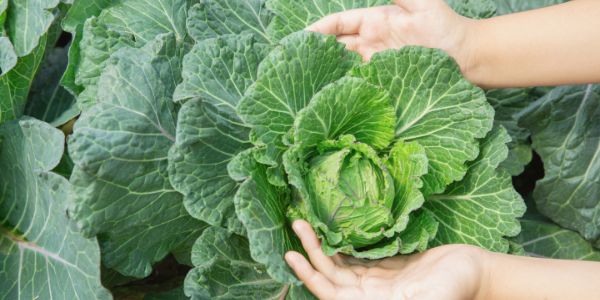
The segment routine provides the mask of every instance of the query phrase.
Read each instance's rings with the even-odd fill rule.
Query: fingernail
[[[290,266],[294,264],[293,257],[293,256],[292,252],[287,252],[284,256],[284,257],[286,261]]]
[[[301,223],[298,221],[294,221],[292,225],[292,227],[295,233],[298,233],[301,228]]]

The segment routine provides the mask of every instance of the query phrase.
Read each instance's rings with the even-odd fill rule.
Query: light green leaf
[[[496,6],[493,0],[446,0],[449,5],[459,14],[469,18],[478,19],[482,19],[491,17],[496,14]]]
[[[431,213],[425,210],[420,210],[410,215],[410,219],[405,231],[402,232],[400,236],[401,243],[399,253],[402,254],[409,254],[416,251],[420,252],[424,251],[429,247],[430,243],[435,237],[438,230],[439,224]]]
[[[303,251],[299,241],[291,229],[286,216],[286,211],[290,201],[290,190],[286,187],[278,187],[269,183],[266,172],[267,167],[257,164],[253,169],[252,177],[243,182],[235,196],[236,211],[240,220],[246,228],[253,260],[264,265],[269,275],[278,282],[299,284],[292,271],[288,266],[283,257],[285,253],[290,250]]]
[[[25,114],[47,122],[56,127],[62,125],[77,116],[80,112],[75,102],[74,96],[72,95],[60,85],[60,80],[67,64],[67,48],[55,48],[48,51],[39,71],[34,80],[29,95],[27,105],[25,109]]]
[[[44,55],[46,40],[45,35],[41,40],[39,46],[29,55],[19,59],[16,66],[7,73],[0,77],[0,124],[5,121],[18,118],[23,114],[31,85],[40,65]]]
[[[495,129],[482,141],[481,152],[476,160],[468,164],[468,173],[461,181],[450,185],[443,194],[426,197],[424,208],[431,213],[439,223],[438,232],[433,242],[433,246],[445,244],[461,243],[474,245],[497,252],[508,252],[510,243],[504,238],[518,235],[520,228],[517,218],[523,215],[526,208],[523,200],[513,187],[510,175],[504,169],[497,169],[498,165],[507,157],[508,150],[505,144],[511,139],[502,127]]]
[[[494,110],[487,102],[482,90],[474,86],[463,78],[459,68],[452,58],[440,50],[411,46],[396,50],[391,50],[375,54],[369,63],[357,67],[351,71],[352,75],[363,78],[369,82],[388,90],[397,114],[396,138],[408,141],[416,141],[425,149],[429,162],[429,171],[423,178],[424,185],[423,190],[424,194],[433,194],[442,192],[447,185],[462,178],[468,169],[464,162],[477,158],[479,148],[476,139],[481,138],[492,128]]]
[[[53,11],[59,3],[59,0],[3,0],[8,2],[8,12],[5,25],[7,29],[8,36],[12,42],[17,56],[22,57],[30,54],[41,44],[45,44],[42,38],[46,33],[53,22],[55,18]]]
[[[47,124],[29,117],[24,117],[19,120],[5,123],[0,127],[0,167],[1,171],[0,176],[0,299],[111,299],[109,292],[100,285],[100,254],[96,240],[83,238],[66,214],[67,204],[72,194],[71,187],[67,180],[49,171],[57,165],[64,149],[64,134]]]
[[[249,243],[246,238],[230,233],[223,229],[215,227],[209,227],[196,242],[192,251],[192,258],[195,268],[189,272],[185,282],[185,293],[194,300],[199,299],[271,299],[275,300],[280,299],[288,290],[287,286],[272,279],[267,272],[265,267],[252,259],[249,249]]]
[[[17,62],[17,55],[11,42],[7,37],[0,36],[0,76],[3,76],[15,66]],[[2,0],[5,1],[7,0]]]
[[[271,12],[265,7],[265,0],[200,0],[198,4],[193,5],[188,12],[187,27],[190,36],[197,41],[201,41],[205,39],[217,37],[229,34],[252,34],[259,42],[269,43],[272,39],[266,34],[268,24],[270,23],[273,16]]]
[[[533,195],[540,212],[565,228],[578,231],[584,238],[591,240],[600,239],[600,85],[585,85],[556,88],[529,107],[520,117],[519,124],[530,131],[534,149],[540,156],[544,164],[544,178],[537,182]]]
[[[191,219],[182,204],[182,196],[172,188],[167,175],[167,154],[174,141],[176,109],[170,97],[180,79],[181,50],[172,35],[162,35],[141,49],[123,48],[114,54],[99,80],[97,103],[82,114],[69,141],[69,150],[75,165],[71,181],[74,185],[77,196],[71,215],[78,221],[86,235],[99,235],[103,253],[103,261],[105,265],[129,276],[143,277],[151,272],[151,264],[160,260],[172,250],[199,234],[205,224]]]
[[[424,148],[417,143],[399,141],[394,144],[386,159],[386,165],[394,181],[395,191],[395,204],[392,210],[397,221],[401,225],[399,229],[404,230],[407,226],[409,219],[409,214],[415,210],[421,207],[424,202],[424,198],[420,190],[423,185],[420,177],[427,173],[427,168],[428,162]]]
[[[395,118],[395,113],[387,94],[361,79],[345,77],[325,87],[314,96],[309,104],[297,114],[294,125],[294,140],[304,147],[315,147],[321,142],[327,140],[334,140],[343,135],[348,134],[353,135],[357,141],[370,145],[375,149],[384,149],[390,144],[394,136]]]
[[[267,0],[267,8],[274,12],[275,16],[268,28],[268,35],[276,39],[274,40],[279,40],[290,34],[304,29],[314,22],[330,14],[352,9],[369,7],[388,4],[391,4],[392,0]]]
[[[539,257],[544,257],[560,259],[591,260],[600,261],[600,251],[593,248],[589,242],[584,239],[577,233],[560,227],[551,223],[541,221],[529,220],[522,220],[521,223],[522,230],[520,234],[513,239],[517,243],[523,247],[527,255]]]
[[[357,55],[344,49],[343,45],[336,42],[335,37],[306,32],[300,32],[288,37],[263,60],[259,67],[257,82],[248,89],[238,108],[239,114],[246,123],[252,126],[252,133],[256,140],[255,144],[283,149],[283,137],[291,129],[298,112],[306,106],[315,93],[328,84],[342,77],[359,59]],[[268,155],[273,159],[282,151],[277,150]]]

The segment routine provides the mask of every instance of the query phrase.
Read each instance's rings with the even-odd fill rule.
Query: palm
[[[463,47],[466,24],[469,20],[458,15],[451,10],[443,0],[431,1],[398,0],[396,5],[392,5],[352,10],[328,16],[310,26],[308,30],[320,32],[326,34],[333,34],[337,36],[338,40],[346,45],[348,49],[358,52],[365,60],[369,60],[373,54],[388,49],[396,49],[408,45],[419,45],[427,47],[443,49],[456,59],[460,61],[465,60],[468,53],[463,53]]]
[[[480,272],[477,257],[480,250],[473,247],[461,245],[451,245],[439,247],[420,254],[405,256],[399,256],[376,261],[367,261],[338,255],[331,257],[324,256],[316,236],[307,222],[299,221],[294,224],[294,229],[300,238],[314,268],[303,256],[295,252],[287,253],[286,258],[300,278],[313,293],[322,299],[333,299],[337,300],[354,299],[425,299],[458,299],[471,298],[475,295],[477,283],[474,282]]]

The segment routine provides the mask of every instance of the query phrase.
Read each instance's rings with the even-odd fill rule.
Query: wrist
[[[479,249],[478,258],[479,263],[480,261],[480,275],[478,279],[477,289],[473,298],[475,300],[489,300],[491,295],[490,295],[492,279],[493,263],[494,257],[492,253],[483,249]]]
[[[462,55],[458,62],[463,74],[468,80],[477,85],[482,84],[481,75],[482,63],[481,65],[482,50],[481,43],[482,39],[481,30],[483,20],[479,20],[467,19],[464,31],[464,38],[460,46]]]

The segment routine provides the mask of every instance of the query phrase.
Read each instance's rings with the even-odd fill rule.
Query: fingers
[[[294,271],[300,279],[312,293],[320,299],[334,299],[336,294],[336,289],[332,282],[322,274],[312,268],[311,264],[298,252],[291,251],[286,253],[285,258],[286,261]]]
[[[346,49],[350,50],[351,51],[357,51],[357,50],[359,46],[359,39],[358,35],[343,35],[337,37],[337,41],[346,45]]]
[[[324,254],[321,249],[321,247],[317,237],[310,224],[305,221],[299,220],[293,223],[292,227],[296,234],[300,239],[303,247],[307,253],[310,260],[317,270],[329,277],[331,275],[335,272],[336,267],[332,259]]]
[[[332,258],[324,254],[318,239],[310,224],[305,221],[299,220],[292,223],[292,228],[300,239],[303,247],[306,251],[313,266],[322,274],[336,283],[341,284],[353,283],[356,278],[355,274],[349,270],[338,267],[334,262]]]
[[[349,35],[358,33],[364,17],[368,9],[355,9],[329,15],[307,27],[305,30],[317,32],[324,34],[341,35]]]

